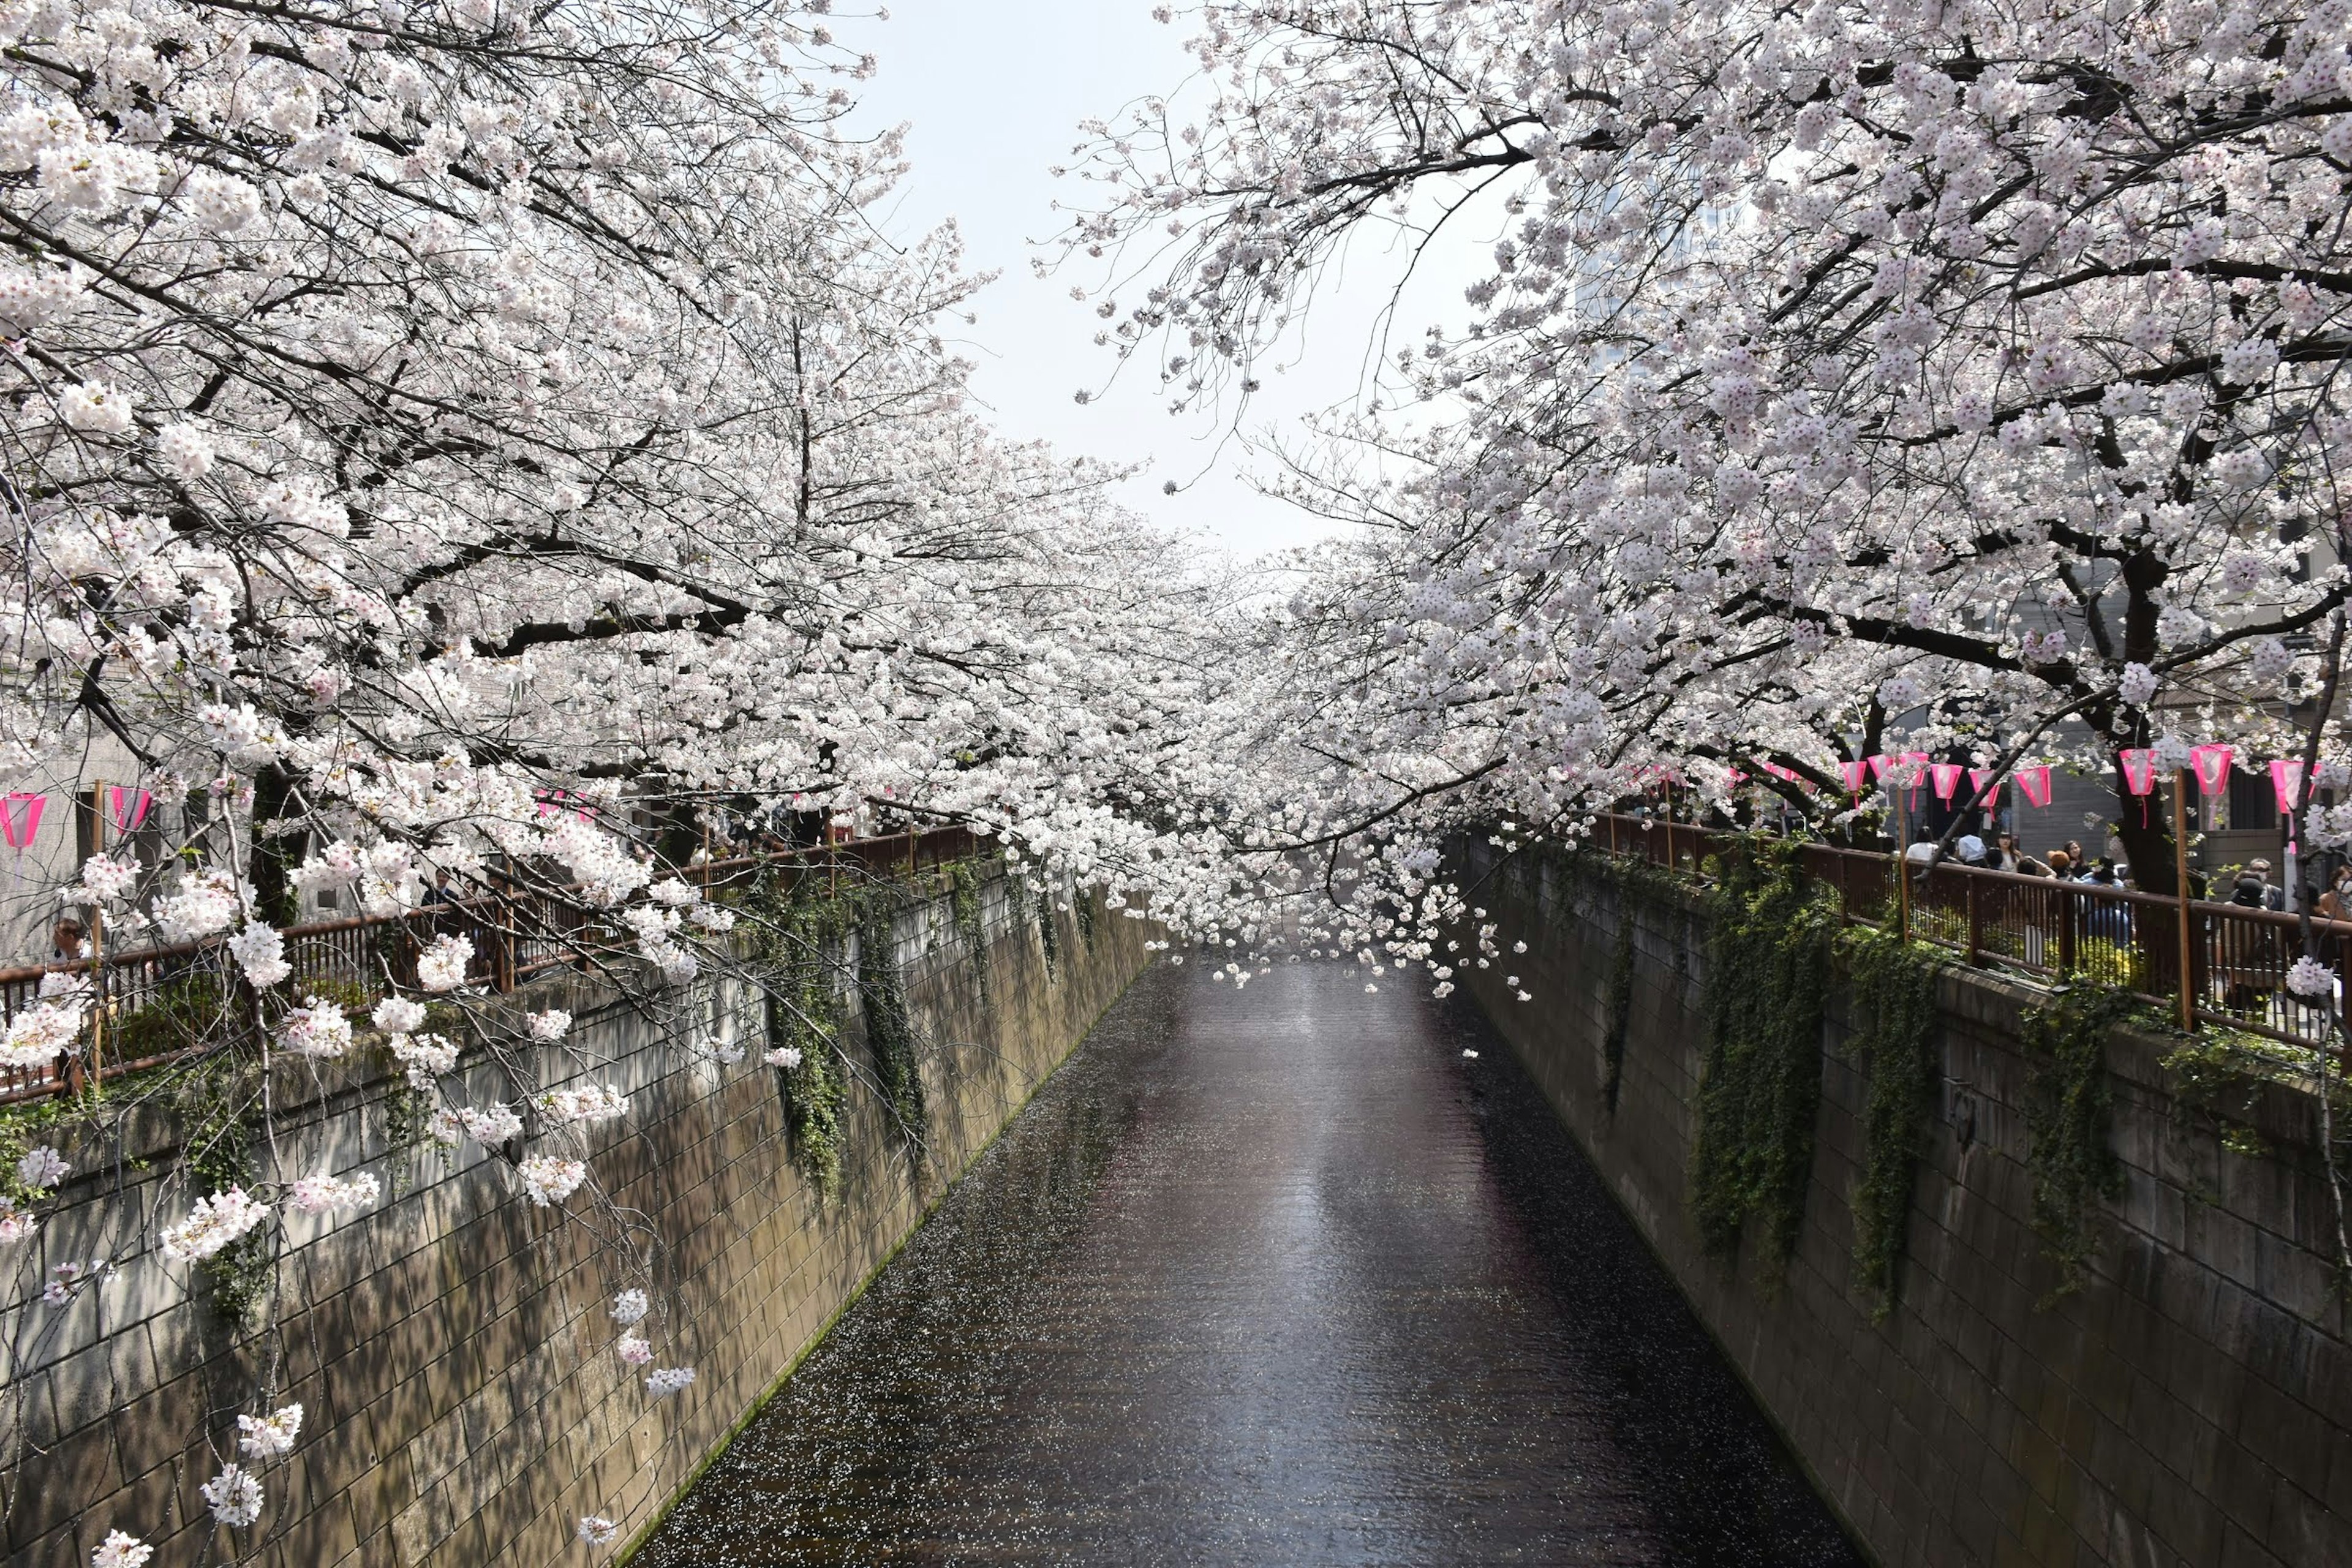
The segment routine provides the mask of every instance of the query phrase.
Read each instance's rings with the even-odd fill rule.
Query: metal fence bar
[[[467,980],[503,994],[544,972],[570,965],[581,934],[595,924],[592,913],[565,889],[515,889],[511,894],[427,905],[397,916],[352,918],[294,926],[282,933],[294,990],[341,991],[352,1001],[379,997],[385,981],[413,986],[419,942],[445,933],[467,937],[474,947]],[[222,949],[216,939],[0,969],[0,1023],[36,1004],[43,983],[55,974],[90,979],[93,1006],[107,1019],[106,1076],[163,1064],[190,1053],[185,1049],[136,1055],[118,1050],[124,1024],[215,974],[198,962]],[[975,853],[982,841],[967,827],[950,826],[835,846],[717,859],[691,868],[703,888],[723,889],[747,883],[765,868],[794,863],[835,865],[844,858],[877,875],[918,874]],[[80,1089],[84,1067],[78,1051],[35,1067],[0,1068],[0,1105]]]
[[[1910,880],[1909,938],[1953,952],[1972,966],[2005,970],[2044,982],[2075,975],[2119,987],[2201,1023],[2213,1023],[2308,1047],[2324,1044],[2330,1029],[2327,1009],[2305,1005],[2285,988],[2285,975],[2299,948],[2298,917],[2277,911],[1939,862]],[[1836,891],[1844,921],[1881,928],[1901,920],[1901,862],[1889,854],[1804,840],[1797,851],[1804,874]],[[1605,813],[1611,846],[1656,861],[1676,828],[1664,822]],[[2315,955],[2341,973],[2352,960],[2352,921],[2315,920]],[[1720,850],[1723,834],[1684,824],[1695,870]]]

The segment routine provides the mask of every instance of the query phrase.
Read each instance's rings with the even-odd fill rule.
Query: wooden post
[[[2076,884],[2063,881],[2059,886],[2058,908],[2061,915],[2058,969],[2062,980],[2072,974],[2075,967],[2075,928],[2080,904],[2080,897],[2074,890]]]
[[[2194,963],[2194,912],[2189,888],[2186,828],[2187,771],[2176,769],[2173,795],[2173,828],[2176,844],[2177,903],[2179,931],[2179,970],[2177,980],[2180,1027],[2188,1034],[2197,1032],[2197,1003]]]
[[[102,1039],[108,1007],[107,976],[103,960],[102,939],[103,910],[95,900],[89,907],[88,949],[93,1005],[90,1071],[93,1083],[102,1079]],[[90,784],[93,842],[97,855],[106,854],[106,817],[102,779]]]
[[[498,994],[506,994],[514,991],[517,982],[518,951],[517,927],[520,919],[521,902],[518,900],[509,900],[505,902],[497,931],[497,967],[494,984]]]
[[[1897,850],[1894,867],[1898,896],[1898,942],[1908,943],[1910,900],[1907,852],[1907,814],[1898,790],[1894,799],[1897,822]]]

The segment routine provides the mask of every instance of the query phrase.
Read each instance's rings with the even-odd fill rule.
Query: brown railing
[[[1948,861],[1912,871],[1908,900],[1900,896],[1893,855],[1805,841],[1797,851],[1807,875],[1835,889],[1850,922],[1903,928],[1909,938],[1952,951],[1972,966],[2001,969],[2037,978],[2074,977],[2126,989],[2199,1024],[2217,1024],[2309,1046],[2324,1041],[2330,1029],[2327,1009],[2307,1005],[2285,989],[2285,973],[2301,950],[2295,915],[2200,900],[2181,900],[2123,888],[1972,868]],[[1735,836],[1687,824],[1611,815],[1596,825],[1595,841],[1613,851],[1693,872]],[[2342,974],[2352,959],[2352,921],[2315,921],[2313,956]],[[2180,933],[2184,911],[2189,925],[2185,947]]]
[[[594,910],[565,889],[515,889],[487,896],[433,904],[394,917],[346,919],[296,926],[284,933],[291,994],[329,992],[352,1005],[380,997],[387,983],[412,985],[418,952],[438,935],[463,935],[472,942],[467,984],[502,994],[545,972],[577,964],[584,949],[606,939]],[[159,1065],[204,1047],[188,1034],[221,1025],[231,995],[219,939],[0,970],[0,1019],[11,1019],[37,1000],[44,979],[56,973],[93,977],[96,1049],[87,1023],[81,1049],[33,1068],[0,1068],[0,1104],[79,1089],[91,1070],[108,1077]],[[952,826],[801,849],[722,858],[682,868],[678,874],[713,892],[741,886],[770,866],[797,865],[811,876],[913,874],[974,854],[981,843],[968,828]]]

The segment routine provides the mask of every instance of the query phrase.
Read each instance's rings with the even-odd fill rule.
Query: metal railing
[[[1925,869],[1913,866],[1907,899],[1897,882],[1895,856],[1807,841],[1797,847],[1806,875],[1836,891],[1848,922],[1903,930],[1907,938],[1949,950],[1974,967],[2000,969],[2040,980],[2080,979],[2124,989],[2170,1009],[2177,1019],[2231,1027],[2306,1046],[2323,1043],[2330,1028],[2327,1008],[2308,1005],[2287,990],[2284,976],[2301,950],[2298,920],[2294,914],[2103,885],[1938,862]],[[1595,842],[1612,851],[1693,873],[1738,835],[1692,825],[1611,814],[1596,824]],[[2352,921],[2314,920],[2314,957],[2342,974],[2352,957]]]
[[[285,985],[292,995],[324,994],[352,1005],[374,1001],[391,985],[414,986],[417,956],[436,936],[457,934],[472,943],[466,984],[502,994],[547,972],[577,966],[589,948],[621,941],[604,912],[577,897],[577,888],[511,886],[483,896],[431,903],[395,916],[344,919],[298,925],[283,931],[285,958],[294,972]],[[0,1020],[12,1020],[38,999],[43,982],[57,974],[84,977],[93,990],[77,1049],[30,1068],[0,1068],[0,1104],[79,1090],[94,1076],[110,1077],[162,1065],[206,1048],[189,1036],[226,1023],[234,995],[221,938],[0,970]],[[981,841],[967,827],[950,826],[799,849],[716,859],[679,868],[677,874],[712,892],[742,886],[769,868],[795,865],[813,877],[912,875],[976,853]]]

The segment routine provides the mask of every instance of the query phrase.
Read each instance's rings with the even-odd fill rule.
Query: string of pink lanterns
[[[1842,783],[1857,805],[1865,791],[1893,775],[1898,787],[1909,789],[1915,804],[1921,787],[1930,788],[1938,802],[1952,804],[1963,776],[1969,781],[1971,801],[1989,805],[2001,785],[2013,783],[2030,805],[2046,809],[2053,798],[2053,767],[2045,763],[2014,769],[1997,780],[1994,771],[1932,761],[1928,753],[1908,750],[1838,762]],[[2214,743],[2189,748],[2189,763],[2202,797],[2223,793],[2237,755],[2234,746]],[[2122,748],[2116,755],[2128,792],[2136,797],[2152,795],[2163,772],[2159,747]],[[2266,763],[2279,812],[2292,817],[2305,796],[2305,763],[2301,759],[2281,758]],[[1769,760],[1758,764],[1765,774],[1809,790],[1813,784],[1800,770]],[[1654,763],[1640,773],[1644,788],[1686,782],[1675,770]],[[1734,767],[1728,776],[1734,785],[1747,781],[1750,775]]]
[[[35,842],[50,797],[47,792],[13,792],[0,798],[0,841],[20,855]],[[152,791],[133,786],[99,785],[96,792],[104,803],[104,815],[118,839],[142,827],[152,805]]]

